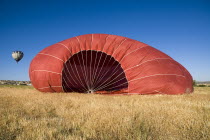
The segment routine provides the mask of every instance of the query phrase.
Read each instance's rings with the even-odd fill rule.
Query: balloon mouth
[[[89,89],[87,92],[88,94],[96,92],[92,89]]]
[[[99,91],[106,91],[108,92],[113,91],[117,91],[128,88],[128,82],[125,75],[124,71],[122,68],[120,63],[116,60],[112,56],[100,51],[90,50],[84,50],[86,51],[81,51],[73,55],[65,62],[64,67],[62,73],[62,86],[64,91],[67,92],[93,93],[95,93]]]

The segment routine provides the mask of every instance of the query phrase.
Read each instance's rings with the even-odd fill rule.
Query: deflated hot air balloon
[[[18,63],[23,57],[24,55],[22,51],[13,51],[12,54],[13,59]]]
[[[181,94],[193,92],[192,81],[192,77],[188,71],[184,67],[169,56],[162,52],[144,43],[124,37],[114,35],[102,34],[88,34],[71,38],[52,45],[44,49],[35,56],[30,65],[29,73],[30,79],[34,87],[40,91],[45,92],[72,92],[114,94],[118,93],[131,94]]]

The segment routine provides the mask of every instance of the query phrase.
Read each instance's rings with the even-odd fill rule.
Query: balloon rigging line
[[[84,87],[85,90],[87,90],[85,86],[83,84],[78,71],[75,61],[74,62],[74,66],[76,70],[79,80],[80,83],[82,87]],[[74,58],[73,59],[74,61]],[[70,65],[71,65],[71,64],[70,63]]]
[[[68,65],[65,64],[69,61],[67,60],[64,64],[64,65],[67,69],[67,70],[73,81],[76,85],[78,85],[77,81],[76,83],[74,79],[71,75],[68,68]],[[67,77],[65,71],[66,70],[62,70],[64,71],[64,75],[68,78],[67,79],[72,85],[71,80],[69,80],[68,75]],[[72,57],[72,54],[70,50],[68,49],[71,55]],[[63,81],[66,83],[67,86],[68,84],[66,81],[66,80]],[[70,65],[72,69],[73,69],[71,65]],[[63,46],[65,46],[64,43]],[[72,90],[71,87],[70,89]],[[59,44],[61,44],[60,42]],[[65,77],[63,78],[65,79]],[[66,48],[67,48],[67,47],[66,46]],[[74,71],[74,73],[75,73],[75,72]],[[69,86],[68,85],[68,87],[69,87]],[[74,91],[74,90],[73,89],[73,91]]]
[[[112,71],[115,71],[111,76],[98,86],[101,86],[102,85],[114,75],[117,71],[114,70],[118,67],[119,64],[120,66],[120,62],[126,57],[134,52],[136,52],[136,51],[141,49],[144,48],[149,47],[147,46],[143,47],[142,47],[130,52],[127,54],[123,56],[123,57],[118,63],[115,67],[116,68]],[[113,81],[113,79],[107,83],[108,84]],[[113,62],[112,65],[113,67]]]
[[[124,79],[127,79],[124,77],[120,79],[116,81],[115,81],[112,83],[108,85],[107,84],[103,86],[99,87],[95,89],[97,91],[105,88],[110,86],[110,85],[114,85],[113,84],[118,82]],[[111,87],[110,88],[108,88],[109,90],[111,88],[111,89],[115,88],[113,87]],[[129,82],[126,81],[123,85]],[[118,87],[122,84],[115,86],[116,87]],[[107,90],[107,89],[106,89],[106,90]]]
[[[123,85],[128,84],[127,80],[125,83],[120,84],[113,87],[111,87],[105,90],[110,90],[115,88],[118,87],[122,86]],[[125,78],[126,77],[122,78],[121,80]],[[120,80],[119,79],[119,81],[120,81]],[[102,89],[103,89],[103,88],[102,87]],[[99,90],[100,90],[100,89],[99,88]]]
[[[67,63],[68,63],[68,59],[64,64],[66,67],[69,74],[74,82],[74,84],[75,82],[77,86],[78,85],[77,81],[76,83],[73,77],[71,75],[70,71],[69,71]],[[71,64],[70,65],[70,66],[75,76],[76,76],[76,73],[73,68]],[[70,50],[68,49],[71,55],[71,58],[73,56]],[[79,82],[81,81],[76,80],[78,81],[80,85],[83,85]],[[73,58],[73,63],[75,63],[74,60]],[[69,78],[68,81],[70,81]],[[68,78],[67,75],[66,77]],[[70,62],[69,61],[69,63],[70,63]],[[71,84],[72,84],[72,83],[71,82]],[[67,83],[67,85],[68,85],[68,84]]]
[[[70,79],[69,81],[69,78],[66,73],[64,69],[64,78],[63,76],[64,81],[68,87],[72,90],[68,85],[68,82],[66,82],[65,77],[67,77],[67,80],[73,85],[71,81]],[[78,85],[73,78],[69,71],[68,67],[66,67],[69,74],[75,84]],[[73,91],[74,91],[74,90],[73,89]]]
[[[67,86],[69,88],[74,92],[75,92],[71,87],[70,88],[68,84],[65,79],[64,77],[63,79]],[[63,86],[61,87],[66,88],[67,87]],[[63,90],[67,91],[65,89]],[[72,84],[71,81],[70,83]]]
[[[90,85],[93,90],[99,90],[125,79],[125,77],[122,78],[116,81],[114,81],[117,78],[121,75],[126,71],[139,66],[147,62],[148,62],[160,59],[170,59],[168,58],[158,58],[150,60],[148,60],[142,63],[127,69],[122,72],[116,76],[111,81],[108,81],[111,78],[119,71],[117,68],[118,65],[120,65],[120,63],[125,57],[138,50],[144,48],[144,47],[139,48],[123,56],[116,66],[114,67],[114,71],[112,68],[113,64],[117,61],[116,60],[112,62],[112,64],[110,68],[110,70],[107,71],[100,76],[100,73],[103,68],[107,58],[107,55],[106,55],[103,63],[99,73],[98,75],[96,74],[98,70],[101,59],[101,58],[103,55],[103,51],[96,51],[96,58],[94,62],[91,61],[93,61],[93,52],[91,52],[95,50],[90,50],[91,55],[90,68],[90,78],[89,82],[87,82],[87,78],[86,71],[84,66],[88,67],[87,66],[87,62],[86,65],[84,63],[83,52],[80,46],[80,51],[82,56],[82,59],[83,67],[81,67],[81,69],[83,72],[83,76],[85,79],[86,85],[88,86]],[[87,90],[87,89],[82,81],[77,68],[76,65],[75,60],[73,57],[73,62],[76,70],[77,76],[79,79],[79,81],[77,80],[84,89]],[[103,78],[111,69],[113,72],[111,76],[110,76],[103,82],[98,86],[96,87],[95,83],[99,83]],[[128,81],[125,82],[125,83],[115,86],[116,87],[120,87],[118,86],[123,85],[129,82],[145,78],[153,76],[161,75],[163,74],[155,74],[157,75],[152,75],[139,78]],[[95,64],[98,57],[98,52],[102,52],[101,53],[98,64],[97,65]],[[109,59],[109,60],[106,65],[107,66],[109,65],[112,58],[113,58],[112,55]],[[123,41],[122,41],[120,45],[116,48],[112,54],[114,54],[119,46],[123,43],[126,39]],[[77,54],[77,58],[78,60],[80,65],[82,66],[79,59],[78,55]],[[92,34],[91,45],[91,49],[92,47],[93,35]],[[60,60],[59,58],[51,55],[48,56],[51,56]],[[86,53],[86,63],[87,61],[87,51],[85,51]],[[68,65],[67,67],[67,71],[68,70],[70,77],[71,75],[68,69]],[[49,54],[40,53],[40,54],[47,55]],[[67,79],[72,84],[69,79],[66,75]],[[112,89],[115,87],[111,87],[108,89]],[[78,38],[77,39],[80,45],[80,42]],[[91,68],[93,62],[93,66],[94,65],[92,69]],[[73,72],[75,73],[75,72],[72,67]],[[77,85],[79,84],[76,82],[75,81],[73,82],[78,84]],[[166,75],[170,75],[172,74],[168,74]],[[177,75],[175,76],[179,76],[181,75]],[[106,83],[104,86],[103,84],[105,83]],[[73,76],[72,79],[74,80]],[[90,90],[89,86],[88,89]],[[94,71],[92,72],[91,70],[92,70]],[[67,83],[66,80],[65,83]],[[107,80],[108,82],[106,84]],[[70,51],[69,48],[68,50]],[[70,66],[71,68],[71,63]],[[68,84],[67,85],[69,88]],[[145,47],[147,47],[146,45]],[[172,75],[174,75],[173,73]],[[114,82],[112,82],[113,80]],[[104,47],[103,48],[104,50]]]
[[[124,77],[116,81],[111,80],[114,82],[109,83],[111,82],[106,83],[103,85],[101,85],[94,89],[97,91],[98,90],[105,89],[106,87],[110,87],[109,86],[114,84],[124,79],[128,80]],[[127,83],[127,82],[128,81],[124,82]],[[115,77],[115,79],[116,79],[116,78]]]
[[[67,76],[67,80],[73,85],[71,82],[71,80],[69,80],[69,78],[66,73],[65,70],[61,70],[64,71],[64,75],[65,77],[63,77],[64,81],[69,88],[73,91],[76,92],[74,90],[69,87],[67,81],[66,83],[65,76],[66,78]],[[66,67],[68,72],[72,79],[75,84],[78,85],[77,81],[76,83],[73,77],[71,75],[68,68],[68,65],[65,64],[69,61],[68,60],[64,63],[64,67]],[[72,54],[70,50],[68,48],[68,47],[61,43],[56,43],[59,44],[63,46],[68,49],[69,51],[71,56],[72,56]],[[73,69],[71,65],[70,65],[72,69]],[[61,80],[62,80],[62,79],[61,78]]]
[[[91,89],[88,90],[92,90],[93,81],[93,77],[95,62],[94,64],[95,61],[93,63],[94,65],[92,70],[91,73],[90,81],[91,85]],[[92,52],[93,52],[91,48],[91,62],[90,66],[92,69]],[[93,45],[92,43],[94,38],[93,35],[93,34],[92,34],[91,47],[92,49]],[[95,52],[97,53],[97,51]],[[97,54],[96,55],[97,58]],[[97,59],[93,59],[95,60]]]
[[[65,45],[61,43],[56,43],[56,44],[64,46],[70,53],[71,55],[71,52],[69,48]],[[62,81],[63,79],[65,83],[66,84],[67,84],[65,80],[65,78],[64,80],[62,75],[61,76],[61,85],[62,85]],[[67,91],[65,88],[65,86],[62,86],[62,87],[63,92]],[[70,88],[74,93],[75,91],[74,90]],[[64,71],[65,77],[66,75],[66,73]],[[64,64],[64,68],[65,66],[66,61]],[[65,70],[61,69],[63,70],[61,72]],[[68,68],[67,67],[67,69],[68,69]],[[69,80],[69,79],[68,78],[68,80]],[[71,83],[71,82],[70,81],[70,83]]]
[[[102,68],[103,69],[103,66],[106,59],[107,59],[107,55],[105,56],[105,59],[100,70],[99,73],[101,73]],[[95,84],[98,78],[98,75],[97,78],[94,80],[93,89],[95,87]],[[103,45],[102,53],[104,53],[103,50],[104,49],[104,45]],[[106,37],[106,42],[107,42],[107,39],[109,35]],[[117,39],[114,39],[112,43]],[[106,54],[106,53],[105,53]],[[102,55],[102,54],[101,54]],[[99,75],[100,76],[100,75]],[[100,77],[99,78],[100,78]]]
[[[53,55],[48,54],[44,53],[39,53],[37,54],[49,56],[57,59],[63,62],[65,62],[63,60]],[[53,86],[52,86],[50,87],[55,87]],[[68,80],[70,81],[69,78]],[[61,43],[60,42],[60,44],[61,44]],[[64,71],[64,73],[65,73],[65,72]],[[67,78],[68,78],[68,77],[67,76]],[[68,84],[67,83],[67,85],[68,85]]]
[[[126,55],[119,61],[117,65],[113,71],[118,67],[119,64],[120,66],[120,63],[125,57],[134,52],[140,49],[147,47],[147,46],[143,47],[142,47],[135,50],[131,52]],[[108,78],[107,80],[102,83],[103,84],[108,80],[111,78]],[[111,77],[118,71],[115,71],[113,75],[112,73],[112,76],[109,77]],[[111,82],[110,80],[109,84]],[[112,65],[113,67],[113,62]],[[113,81],[113,80],[112,79],[112,81]]]
[[[79,39],[80,38],[76,37],[77,41],[78,41],[80,50],[82,57],[83,67],[80,67],[83,72],[82,73],[82,74],[85,79],[85,83],[83,86],[87,88],[88,90],[89,88],[89,87],[87,83],[87,82],[86,78],[87,80],[86,76],[85,72],[86,73],[84,66],[84,63],[82,50],[80,44],[81,44]],[[79,61],[79,62],[81,66],[80,59],[78,57],[78,56],[77,54],[77,58]],[[84,74],[85,74],[85,75],[84,76]],[[86,87],[85,85],[86,84]]]
[[[132,69],[141,65],[145,63],[150,62],[156,60],[167,60],[165,59],[169,60],[173,60],[169,58],[155,58],[157,59],[153,59],[143,62],[142,63],[130,68],[126,69],[118,75],[113,79],[112,78],[112,82],[114,80],[124,73],[125,73],[125,71]],[[109,84],[111,82],[110,80]]]
[[[105,45],[104,43],[102,50],[102,51],[99,51],[103,53],[101,53],[101,57],[103,54],[106,54],[104,62],[105,62],[105,61],[107,58],[108,54],[104,53],[103,50]],[[98,76],[94,79],[93,88],[95,88],[95,84],[98,79],[99,77],[100,79],[99,75],[100,77],[99,73]],[[116,37],[110,44],[110,46],[113,46],[111,44],[115,42],[116,41]],[[101,68],[99,72],[100,73],[103,68],[104,63],[103,63]],[[107,42],[107,38],[109,37],[109,34],[106,38],[106,41],[104,42]],[[120,45],[122,44],[118,45],[118,48]],[[125,38],[124,42],[126,40]],[[107,64],[106,67],[108,64],[107,62]],[[122,41],[121,43],[123,43]],[[110,56],[111,56],[111,55],[110,54]]]
[[[131,80],[125,82],[125,83],[115,86],[116,87],[117,87],[124,84],[129,83],[133,81],[142,79],[156,76],[177,76],[185,78],[186,77],[182,75],[172,74],[153,74],[155,75],[151,75],[138,78]],[[115,83],[125,78],[126,77],[122,78],[119,80],[115,82],[113,82]],[[111,89],[113,88],[115,87],[111,87]],[[113,84],[113,83],[112,83],[112,84]]]
[[[87,88],[85,85],[84,82],[82,82],[83,81],[82,78],[80,76],[79,72],[78,72],[77,66],[76,66],[76,63],[74,63],[74,66],[75,66],[77,73],[79,77],[79,79],[83,87],[84,87],[85,90],[89,90]],[[80,60],[79,58],[78,55],[76,55],[77,56],[77,59],[79,61],[79,66],[83,66],[81,65]],[[84,72],[83,71],[81,75],[83,75],[84,78]],[[80,67],[80,68],[82,68]],[[75,58],[76,59],[76,58]],[[82,69],[81,69],[82,70]]]
[[[101,56],[103,55],[104,45],[103,45],[101,53],[98,64],[96,68],[97,68],[96,71],[97,73],[99,65],[101,61]],[[94,79],[95,79],[93,85],[93,89],[95,86],[95,81],[96,81],[98,77],[96,73]],[[110,35],[106,36],[105,41],[106,42],[108,37],[110,37],[108,36]],[[99,73],[98,76],[100,73],[99,71]]]
[[[110,61],[112,58],[112,56],[116,50],[118,47],[119,49],[119,45],[120,46],[128,39],[124,39],[117,47],[112,54],[112,55],[109,56],[111,56],[108,62],[107,61],[106,67],[110,62]],[[105,73],[101,75],[101,79],[99,76],[99,80],[98,78],[95,83],[99,83],[107,73],[109,71],[105,72]],[[105,59],[106,60],[108,55],[107,54],[104,61],[105,63]],[[104,63],[103,64],[101,68],[102,69],[103,69]],[[112,63],[111,67],[113,65]],[[99,74],[101,72],[100,70]],[[94,86],[94,88],[95,88],[95,87]]]
[[[100,80],[97,81],[99,84],[104,77],[104,76],[106,76],[107,73],[108,73],[108,71],[105,72],[101,77]],[[113,55],[116,52],[116,49],[114,51],[111,56],[107,64],[108,65],[108,63],[110,63],[110,61],[113,58],[114,58]],[[110,67],[112,67],[116,60],[114,59],[115,61],[114,62],[113,61]],[[120,45],[121,45],[123,42],[116,48],[119,48]],[[106,79],[106,81],[105,81],[102,84],[104,84],[108,79]],[[118,64],[116,67],[119,65],[119,62],[117,60]],[[99,86],[101,86],[100,84]],[[112,70],[113,71],[113,70]],[[113,75],[112,75],[113,76]],[[110,78],[109,78],[110,79]]]
[[[48,54],[44,53],[39,53],[37,54],[49,56],[57,59],[63,62],[65,62],[63,60],[53,55]],[[70,82],[69,78],[67,77],[69,82]],[[72,90],[69,86],[68,87]],[[63,72],[65,73],[65,71]],[[67,68],[68,70],[68,67]],[[65,74],[65,75],[66,75],[67,74]],[[71,84],[72,84],[72,83],[71,82]],[[68,85],[68,84],[67,83],[67,85]]]

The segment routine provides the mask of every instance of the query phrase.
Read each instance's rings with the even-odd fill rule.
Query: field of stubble
[[[143,95],[121,96],[109,96],[89,94],[68,93],[41,93],[32,88],[10,87],[4,87],[0,86],[0,140],[8,140],[12,139],[21,140],[84,140],[142,140],[148,139],[155,140],[163,139],[164,140],[183,140],[187,139],[192,140],[210,140],[210,87],[196,87],[194,94],[182,95]]]

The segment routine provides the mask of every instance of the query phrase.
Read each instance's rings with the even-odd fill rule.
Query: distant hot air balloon
[[[22,51],[13,51],[12,54],[13,59],[16,60],[17,63],[22,59],[24,55]]]

